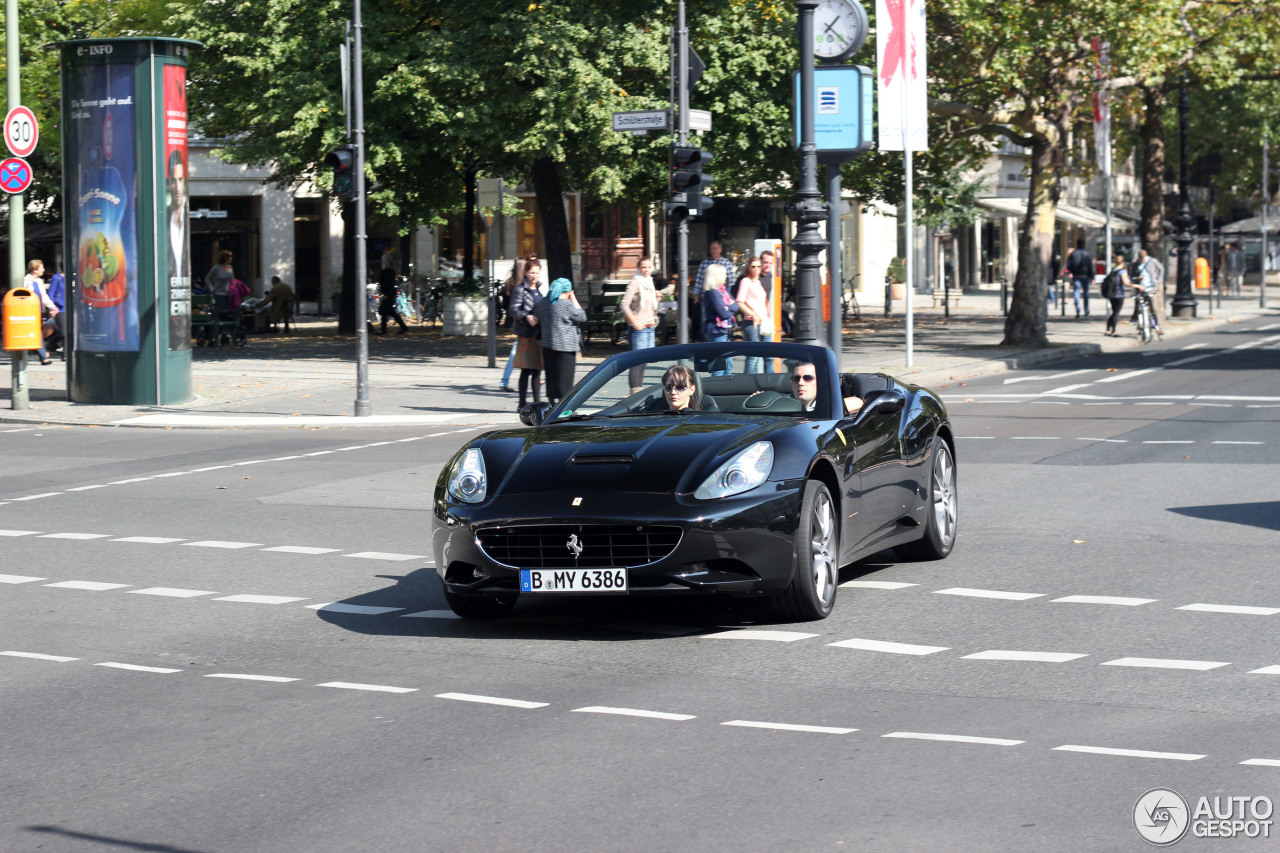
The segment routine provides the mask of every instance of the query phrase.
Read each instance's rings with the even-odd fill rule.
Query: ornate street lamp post
[[[827,205],[822,202],[817,176],[818,166],[815,139],[815,122],[813,93],[815,60],[811,47],[814,43],[814,13],[819,0],[796,0],[795,4],[799,14],[798,26],[800,49],[801,180],[797,202],[789,206],[790,217],[797,222],[797,233],[791,244],[796,254],[795,271],[795,341],[799,343],[822,346],[826,341],[821,329],[820,298],[820,254],[827,249],[828,243],[821,235],[820,223],[827,219]]]
[[[1176,292],[1172,305],[1174,317],[1196,317],[1197,301],[1192,288],[1192,280],[1194,259],[1192,253],[1194,219],[1190,208],[1188,180],[1188,126],[1189,104],[1186,77],[1184,73],[1180,89],[1179,102],[1179,191],[1180,207],[1175,222],[1175,242],[1177,246],[1177,269]]]

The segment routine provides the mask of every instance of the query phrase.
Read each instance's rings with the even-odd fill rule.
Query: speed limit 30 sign
[[[4,130],[5,141],[9,151],[16,157],[25,158],[31,155],[36,148],[39,137],[38,124],[32,111],[24,106],[18,106],[10,110],[5,117]]]

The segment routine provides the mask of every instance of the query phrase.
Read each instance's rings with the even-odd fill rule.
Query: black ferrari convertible
[[[891,546],[907,559],[940,559],[952,552],[957,532],[957,482],[954,435],[943,404],[933,393],[882,374],[837,373],[833,355],[824,348],[782,343],[719,343],[666,346],[614,355],[589,373],[557,404],[535,403],[520,412],[526,427],[491,431],[470,441],[446,465],[434,489],[433,552],[450,607],[463,617],[494,618],[508,613],[521,595],[681,595],[714,593],[741,596],[768,596],[778,617],[791,622],[825,618],[834,607],[840,567]]]

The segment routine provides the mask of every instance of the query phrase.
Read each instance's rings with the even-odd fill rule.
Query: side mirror
[[[519,418],[522,423],[527,426],[537,426],[544,422],[548,413],[552,407],[552,403],[542,401],[526,405],[519,410]]]

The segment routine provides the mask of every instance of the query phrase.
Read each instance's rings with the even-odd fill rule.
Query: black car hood
[[[496,432],[483,439],[481,446],[490,482],[497,485],[496,494],[513,495],[562,491],[692,492],[711,471],[711,464],[723,453],[745,445],[772,432],[771,426],[757,422],[725,421],[707,416],[662,416],[640,421],[617,420],[608,425],[591,423],[561,424]]]

